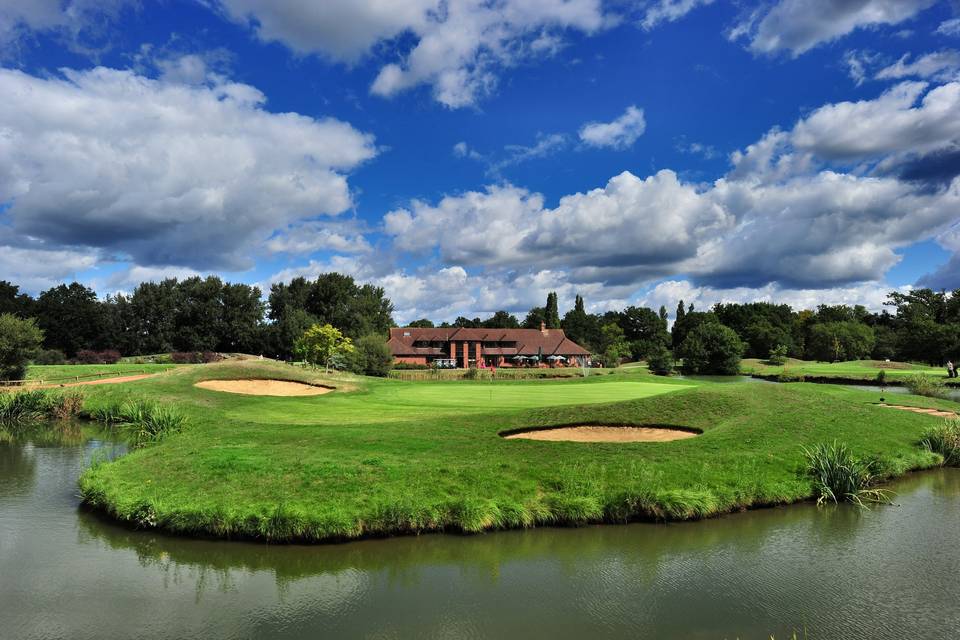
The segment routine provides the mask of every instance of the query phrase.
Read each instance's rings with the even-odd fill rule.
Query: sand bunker
[[[515,433],[503,436],[507,439],[526,439],[544,441],[601,442],[662,442],[697,437],[698,433],[678,429],[647,427],[619,426],[580,425],[576,426],[541,429]]]
[[[251,379],[247,380],[209,380],[196,383],[194,386],[209,390],[240,394],[266,396],[281,396],[285,397],[300,396],[314,396],[329,393],[333,389],[298,382],[264,379]]]
[[[879,406],[929,415],[936,417],[953,418],[958,418],[957,414],[953,412],[929,408],[915,407],[899,405],[883,404],[879,404]]]

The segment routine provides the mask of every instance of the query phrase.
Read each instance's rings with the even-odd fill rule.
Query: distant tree
[[[216,350],[223,352],[236,352],[258,354],[264,352],[264,317],[265,309],[260,288],[241,283],[235,284],[223,283],[220,298],[221,303],[218,340]]]
[[[672,352],[666,346],[661,344],[653,347],[647,356],[647,364],[650,371],[657,375],[670,375],[674,367],[674,360]]]
[[[736,332],[714,320],[701,323],[691,330],[685,338],[679,350],[679,354],[683,359],[683,367],[686,372],[698,374],[734,375],[739,373],[739,367],[744,347]]]
[[[335,359],[347,358],[354,353],[355,348],[350,338],[343,335],[338,329],[328,323],[323,325],[316,324],[310,327],[295,344],[295,353],[305,361],[314,365],[323,365],[328,373],[331,366]]]
[[[630,351],[629,345],[624,335],[623,329],[616,323],[611,322],[604,325],[600,328],[597,349],[601,354],[601,359],[605,367],[614,367],[619,366],[621,359],[629,355]]]
[[[874,331],[869,327],[856,321],[844,321],[822,323],[813,325],[810,331],[806,352],[809,359],[813,359],[830,362],[861,359],[869,356],[873,349],[875,342]]]
[[[566,313],[561,324],[566,336],[580,345],[593,350],[599,352],[598,345],[600,341],[600,327],[598,317],[587,313],[582,297],[577,294],[574,308]]]
[[[788,349],[785,345],[779,345],[769,351],[768,362],[772,365],[781,365],[785,364],[787,359]]]
[[[672,346],[676,349],[682,341],[682,336],[678,335],[677,329],[678,325],[682,325],[686,315],[686,311],[684,301],[680,299],[677,306],[672,333]]]
[[[38,353],[43,342],[43,333],[37,326],[33,319],[21,319],[9,313],[0,314],[0,380],[21,380],[25,378],[27,366],[30,360]]]
[[[514,329],[519,328],[520,324],[516,317],[504,310],[500,310],[488,319],[482,322],[482,326],[485,328],[502,329]]]
[[[670,343],[670,335],[667,331],[666,320],[650,308],[629,306],[620,314],[618,323],[623,330],[625,338],[630,346],[630,355],[637,360],[645,359],[651,351],[661,344],[665,346]]]
[[[675,350],[682,344],[686,337],[693,329],[702,324],[709,322],[718,322],[716,316],[710,312],[685,312],[680,319],[675,321],[672,330],[672,344],[676,345]]]
[[[482,322],[479,317],[472,319],[461,316],[457,317],[453,324],[454,327],[463,328],[482,328]]]
[[[31,317],[33,314],[33,306],[35,302],[30,296],[19,292],[19,286],[13,284],[4,280],[0,280],[0,314],[7,313],[23,318]]]
[[[668,313],[666,307],[663,305],[661,305],[658,314],[665,328],[667,326],[668,318]]]
[[[522,324],[522,328],[533,329],[539,329],[541,325],[546,323],[545,307],[534,307],[527,314]]]
[[[69,285],[59,285],[41,293],[35,306],[38,327],[43,330],[45,338],[45,347],[49,349],[59,349],[72,358],[80,349],[94,349],[109,346],[110,336],[103,336],[103,330],[105,326],[103,310],[94,290],[74,281]]]
[[[546,328],[551,329],[555,329],[560,328],[561,323],[558,306],[558,298],[556,292],[550,292],[548,295],[544,313]],[[579,299],[582,305],[582,299],[577,295],[578,301]]]
[[[434,328],[434,323],[430,320],[426,318],[415,320],[405,325],[410,328]]]
[[[360,338],[356,343],[356,348],[352,358],[353,370],[358,373],[369,376],[386,377],[393,366],[394,359],[392,353],[383,336],[376,334],[369,334]]]

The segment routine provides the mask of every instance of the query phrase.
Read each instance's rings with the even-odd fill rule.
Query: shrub
[[[914,373],[903,378],[904,384],[912,394],[936,398],[942,398],[946,396],[945,386],[942,380],[925,373]]]
[[[170,361],[175,364],[202,364],[221,361],[224,358],[219,353],[208,351],[202,352],[174,352],[169,355]],[[159,358],[156,360],[159,362]]]
[[[32,361],[37,365],[61,365],[66,363],[67,359],[65,355],[62,351],[55,349],[45,349],[37,352]]]
[[[805,377],[803,374],[779,373],[776,378],[778,383],[784,383],[805,382]]]
[[[417,363],[397,362],[392,365],[393,370],[427,370],[433,368],[429,365]]]
[[[472,366],[471,368],[467,369],[464,375],[464,378],[470,380],[488,380],[492,379],[492,375],[490,371],[486,369],[480,369]]]
[[[927,449],[942,456],[944,466],[960,466],[960,419],[947,419],[941,424],[931,430],[926,434],[921,443]]]
[[[877,479],[875,471],[876,464],[854,457],[845,444],[835,442],[831,444],[818,444],[809,449],[804,448],[804,453],[807,460],[807,471],[813,477],[814,491],[819,505],[829,501],[836,503],[843,501],[850,502],[863,506],[868,502],[887,503],[891,500],[888,491],[872,487]]]
[[[743,343],[732,329],[715,321],[708,321],[697,326],[688,334],[680,346],[679,355],[683,360],[684,370],[689,373],[698,374],[738,375],[743,349]]]
[[[21,380],[25,378],[28,363],[36,354],[39,350],[43,340],[43,333],[37,326],[33,319],[24,320],[16,317],[11,314],[0,314],[0,380]]]
[[[114,350],[94,351],[96,350],[81,350],[76,353],[75,362],[81,364],[115,364],[120,360],[121,355],[118,351]]]
[[[768,364],[778,366],[783,365],[786,363],[788,352],[788,348],[784,345],[779,345],[769,352]]]
[[[672,373],[674,366],[674,360],[672,352],[665,346],[661,344],[650,349],[647,359],[648,368],[653,374],[668,376]]]
[[[880,386],[884,386],[886,383],[886,369],[880,369],[875,378],[875,382]]]
[[[353,355],[354,364],[353,368],[355,372],[370,376],[385,377],[393,367],[393,356],[383,337],[375,334],[370,334],[359,339],[355,345],[356,349]]]

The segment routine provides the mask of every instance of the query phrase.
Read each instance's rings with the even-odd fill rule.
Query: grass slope
[[[163,372],[181,365],[167,364],[141,364],[119,363],[110,365],[106,364],[47,365],[30,365],[27,374],[27,380],[41,380],[55,382],[69,382],[79,376],[82,381],[94,379],[101,373],[103,378],[121,375],[135,375],[140,373],[149,374]]]
[[[741,371],[746,374],[777,375],[784,373],[803,376],[859,380],[874,380],[881,369],[885,370],[888,380],[900,378],[916,373],[926,373],[934,376],[946,378],[946,369],[919,364],[870,360],[864,360],[830,363],[789,359],[785,365],[770,365],[760,359],[744,359],[741,364]]]
[[[802,446],[836,439],[847,443],[856,454],[876,457],[890,476],[937,463],[937,458],[917,445],[920,435],[935,422],[927,416],[874,407],[875,394],[815,385],[711,384],[691,385],[635,373],[567,381],[417,383],[344,377],[329,379],[283,365],[255,362],[222,364],[178,370],[143,382],[90,389],[89,406],[127,396],[177,402],[190,421],[183,433],[87,471],[79,481],[85,501],[129,523],[187,533],[308,541],[436,530],[478,531],[491,528],[655,518],[698,518],[747,507],[800,500],[811,496],[811,482],[804,472]],[[497,432],[524,427],[585,422],[615,424],[673,424],[703,429],[699,438],[663,443],[591,444],[504,440]],[[271,398],[239,396],[195,389],[197,379],[266,377],[321,381],[339,386],[339,392],[313,398]]]

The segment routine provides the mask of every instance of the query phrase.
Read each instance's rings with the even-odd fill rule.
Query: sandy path
[[[329,393],[333,389],[296,382],[278,380],[256,379],[248,380],[211,380],[199,382],[194,385],[199,388],[216,391],[239,394],[269,396],[291,397],[296,396],[314,396]]]
[[[640,427],[593,426],[589,425],[566,427],[529,431],[505,436],[506,439],[526,439],[544,441],[603,442],[662,442],[697,437],[697,433],[675,429]]]
[[[85,386],[109,384],[115,384],[140,380],[152,377],[158,374],[137,374],[139,375],[121,376],[106,378],[102,378],[84,381],[63,383],[55,383],[39,385],[32,385],[26,388],[40,389]]]
[[[879,404],[878,406],[913,412],[937,417],[952,418],[956,418],[958,417],[956,413],[948,411],[929,408],[915,407],[899,405],[883,404]]]

